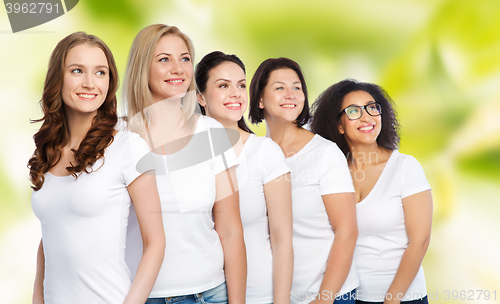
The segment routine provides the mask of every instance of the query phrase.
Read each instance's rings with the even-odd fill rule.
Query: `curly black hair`
[[[391,150],[397,149],[400,141],[399,132],[399,125],[394,108],[394,103],[387,93],[380,86],[371,83],[359,82],[353,79],[347,79],[334,84],[326,89],[316,100],[312,107],[313,115],[311,126],[311,131],[319,135],[336,143],[342,151],[346,157],[349,155],[350,149],[343,134],[340,134],[339,129],[341,107],[345,96],[350,93],[356,91],[364,91],[370,94],[374,98],[375,102],[381,104],[381,115],[382,121],[381,132],[377,139],[377,144],[381,147]]]

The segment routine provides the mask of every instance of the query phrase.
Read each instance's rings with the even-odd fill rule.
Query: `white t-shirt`
[[[205,291],[219,285],[225,281],[223,266],[224,262],[222,246],[218,235],[214,228],[214,222],[212,216],[212,209],[215,202],[216,193],[215,176],[227,169],[238,164],[236,156],[230,145],[225,145],[224,152],[224,158],[216,152],[221,149],[216,146],[221,142],[229,142],[226,133],[221,124],[211,118],[200,115],[197,121],[195,133],[187,145],[178,152],[168,155],[153,154],[158,188],[161,202],[166,241],[166,247],[164,260],[150,297],[154,298],[193,294]],[[126,259],[134,278],[142,253],[142,241],[135,212],[131,212],[127,238]]]
[[[125,298],[131,285],[130,273],[125,261],[125,240],[131,199],[126,187],[142,173],[136,171],[136,163],[149,152],[147,144],[139,135],[125,131],[120,131],[114,137],[114,141],[105,150],[104,158],[99,159],[92,167],[94,171],[89,174],[83,173],[76,179],[72,176],[55,176],[49,173],[45,173],[45,181],[41,189],[32,193],[32,209],[41,222],[43,246],[45,259],[44,298],[46,304],[55,303],[97,303],[121,303]]]
[[[360,284],[357,290],[358,300],[370,302],[382,302],[395,276],[403,254],[408,244],[402,199],[414,194],[431,189],[423,170],[419,163],[414,157],[400,153],[394,149],[375,185],[368,195],[357,205],[357,217],[359,234],[354,256]],[[406,293],[403,301],[415,300],[426,295],[426,286],[423,269],[421,266],[419,271]]]
[[[355,192],[345,157],[336,144],[316,134],[300,151],[287,159],[291,172],[293,216],[293,233],[294,267],[293,281],[291,295],[291,303],[294,304],[311,302],[318,294],[326,268],[328,258],[334,239],[334,233],[329,220],[322,197],[329,194]],[[357,287],[358,283],[355,267],[353,262],[350,272],[339,293],[344,294]]]
[[[269,138],[259,137],[251,134],[243,147],[239,157],[239,165],[236,170],[239,189],[240,211],[242,220],[247,256],[247,280],[246,303],[273,303],[273,275],[272,268],[273,260],[271,247],[266,203],[263,185],[289,172],[288,166],[284,155],[280,147]]]

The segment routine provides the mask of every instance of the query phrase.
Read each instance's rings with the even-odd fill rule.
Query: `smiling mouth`
[[[374,129],[375,125],[370,125],[372,126],[367,126],[358,128],[358,130],[363,131],[370,131]]]
[[[241,107],[241,103],[237,102],[233,102],[235,103],[228,103],[224,104],[225,107],[230,109],[233,110],[240,109]]]
[[[173,80],[166,80],[165,82],[170,84],[179,85],[177,84],[181,84],[185,81],[182,79],[175,79]]]
[[[77,94],[77,96],[78,96],[82,99],[93,99],[98,95],[96,94]]]
[[[294,108],[297,106],[293,104],[283,104],[285,105],[281,105],[281,107],[286,108]]]

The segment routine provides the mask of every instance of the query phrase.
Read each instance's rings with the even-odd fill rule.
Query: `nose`
[[[174,74],[182,74],[183,70],[181,65],[179,61],[177,60],[173,60],[172,62],[171,69],[171,73]]]
[[[285,98],[288,99],[292,99],[292,100],[296,99],[296,96],[294,90],[290,88],[288,88],[287,87],[286,92]]]
[[[95,87],[93,81],[93,75],[92,75],[89,73],[88,72],[85,76],[84,80],[82,84],[82,87],[90,89],[93,89]]]
[[[359,119],[363,121],[370,121],[372,118],[368,113],[366,109],[367,108],[363,108],[362,110],[362,114],[360,118]]]
[[[230,93],[230,97],[235,98],[237,98],[241,96],[241,92],[238,90],[237,86],[230,86],[232,87]]]

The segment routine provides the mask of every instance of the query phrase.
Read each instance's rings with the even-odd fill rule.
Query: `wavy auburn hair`
[[[104,150],[113,142],[113,135],[118,118],[116,109],[117,105],[116,92],[118,88],[118,73],[113,55],[104,42],[95,36],[80,32],[76,32],[66,37],[59,42],[51,54],[43,92],[40,102],[43,113],[43,118],[31,122],[42,122],[42,126],[34,136],[35,150],[27,165],[30,170],[30,178],[33,185],[32,188],[36,191],[42,188],[45,180],[44,174],[48,172],[61,158],[61,150],[68,142],[68,131],[64,104],[62,98],[62,91],[65,68],[65,61],[68,53],[73,47],[84,44],[102,49],[107,59],[109,68],[109,88],[105,101],[98,110],[96,115],[93,119],[92,124],[77,151],[73,149],[75,162],[65,169],[76,178],[81,172],[91,173],[93,164],[104,155]]]

